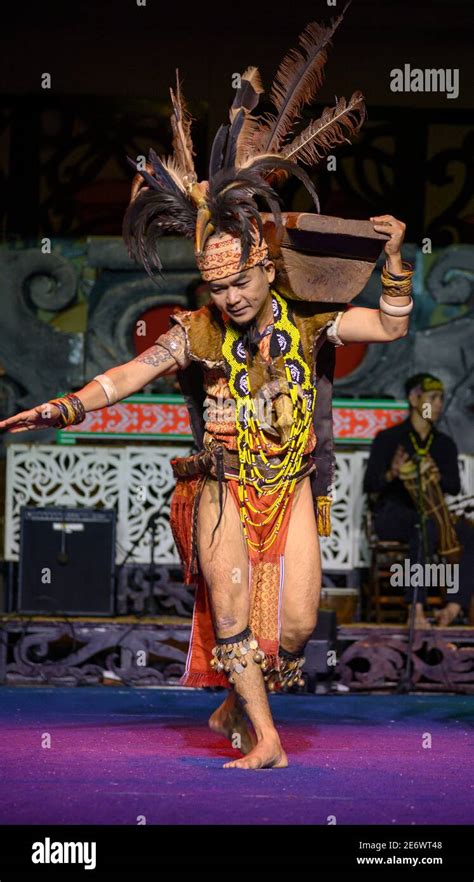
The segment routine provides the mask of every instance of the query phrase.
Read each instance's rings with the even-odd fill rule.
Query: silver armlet
[[[97,381],[101,386],[106,396],[107,400],[107,405],[109,406],[115,403],[119,398],[118,392],[116,387],[111,378],[105,374],[101,374],[94,377],[93,379]]]
[[[403,317],[410,314],[413,308],[414,302],[412,297],[407,305],[397,305],[388,303],[381,294],[379,301],[379,308],[381,312],[393,317]]]

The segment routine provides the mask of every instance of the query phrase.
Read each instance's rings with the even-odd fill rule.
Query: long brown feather
[[[170,95],[173,108],[173,112],[170,119],[173,136],[172,140],[173,148],[173,157],[176,164],[183,172],[191,177],[196,177],[193,157],[195,154],[193,148],[191,133],[191,128],[192,118],[188,111],[183,97],[179,80],[179,73],[176,69],[176,93],[170,87]]]
[[[347,141],[358,133],[366,117],[366,111],[364,97],[360,91],[355,91],[347,103],[345,98],[341,97],[334,108],[326,107],[323,111],[319,119],[311,121],[309,125],[289,144],[282,151],[282,156],[288,159],[310,165],[315,165],[327,155],[334,145]]]
[[[262,120],[266,117],[254,117],[248,113],[245,120],[238,140],[237,149],[237,165],[241,166],[246,162],[255,156],[259,152],[256,147],[257,140],[262,131]]]
[[[327,60],[332,36],[341,22],[349,3],[347,3],[342,13],[327,26],[315,22],[309,23],[299,37],[301,49],[293,49],[285,56],[279,67],[269,96],[278,113],[267,115],[266,120],[253,130],[253,143],[249,144],[252,153],[279,152],[288,136],[292,134],[293,126],[300,119],[303,106],[313,101],[323,81],[323,69]]]

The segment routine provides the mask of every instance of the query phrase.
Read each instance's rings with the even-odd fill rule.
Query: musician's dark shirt
[[[429,440],[429,436],[423,441],[408,418],[400,424],[378,433],[372,444],[364,480],[364,492],[379,494],[375,504],[375,511],[392,507],[415,508],[414,503],[399,477],[388,482],[386,475],[398,446],[402,445],[411,458],[417,454],[409,434],[412,433],[419,447],[424,448]],[[458,460],[458,452],[455,442],[447,435],[439,431],[433,425],[433,440],[429,449],[429,453],[439,469],[441,477],[441,486],[444,493],[456,496],[461,490]]]

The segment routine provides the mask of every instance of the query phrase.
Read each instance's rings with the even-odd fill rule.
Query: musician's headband
[[[439,379],[427,376],[420,380],[420,382],[413,387],[409,392],[414,392],[417,394],[422,394],[426,392],[437,391],[443,392],[444,388],[443,384]]]

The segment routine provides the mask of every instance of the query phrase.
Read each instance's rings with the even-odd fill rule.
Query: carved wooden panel
[[[6,505],[5,556],[6,560],[17,560],[19,551],[19,515],[21,505],[57,505],[117,508],[117,563],[121,562],[136,542],[130,562],[146,564],[150,559],[150,520],[155,517],[156,531],[155,560],[157,564],[170,565],[180,563],[169,526],[169,501],[175,483],[169,460],[176,455],[184,455],[191,448],[166,445],[130,445],[125,447],[79,446],[66,447],[51,445],[13,443],[8,446]],[[363,497],[362,484],[367,451],[336,452],[336,468],[331,537],[321,537],[323,568],[326,572],[348,573],[358,566],[367,565],[368,559],[362,529]],[[473,457],[460,457],[464,493],[474,493],[474,476]]]

